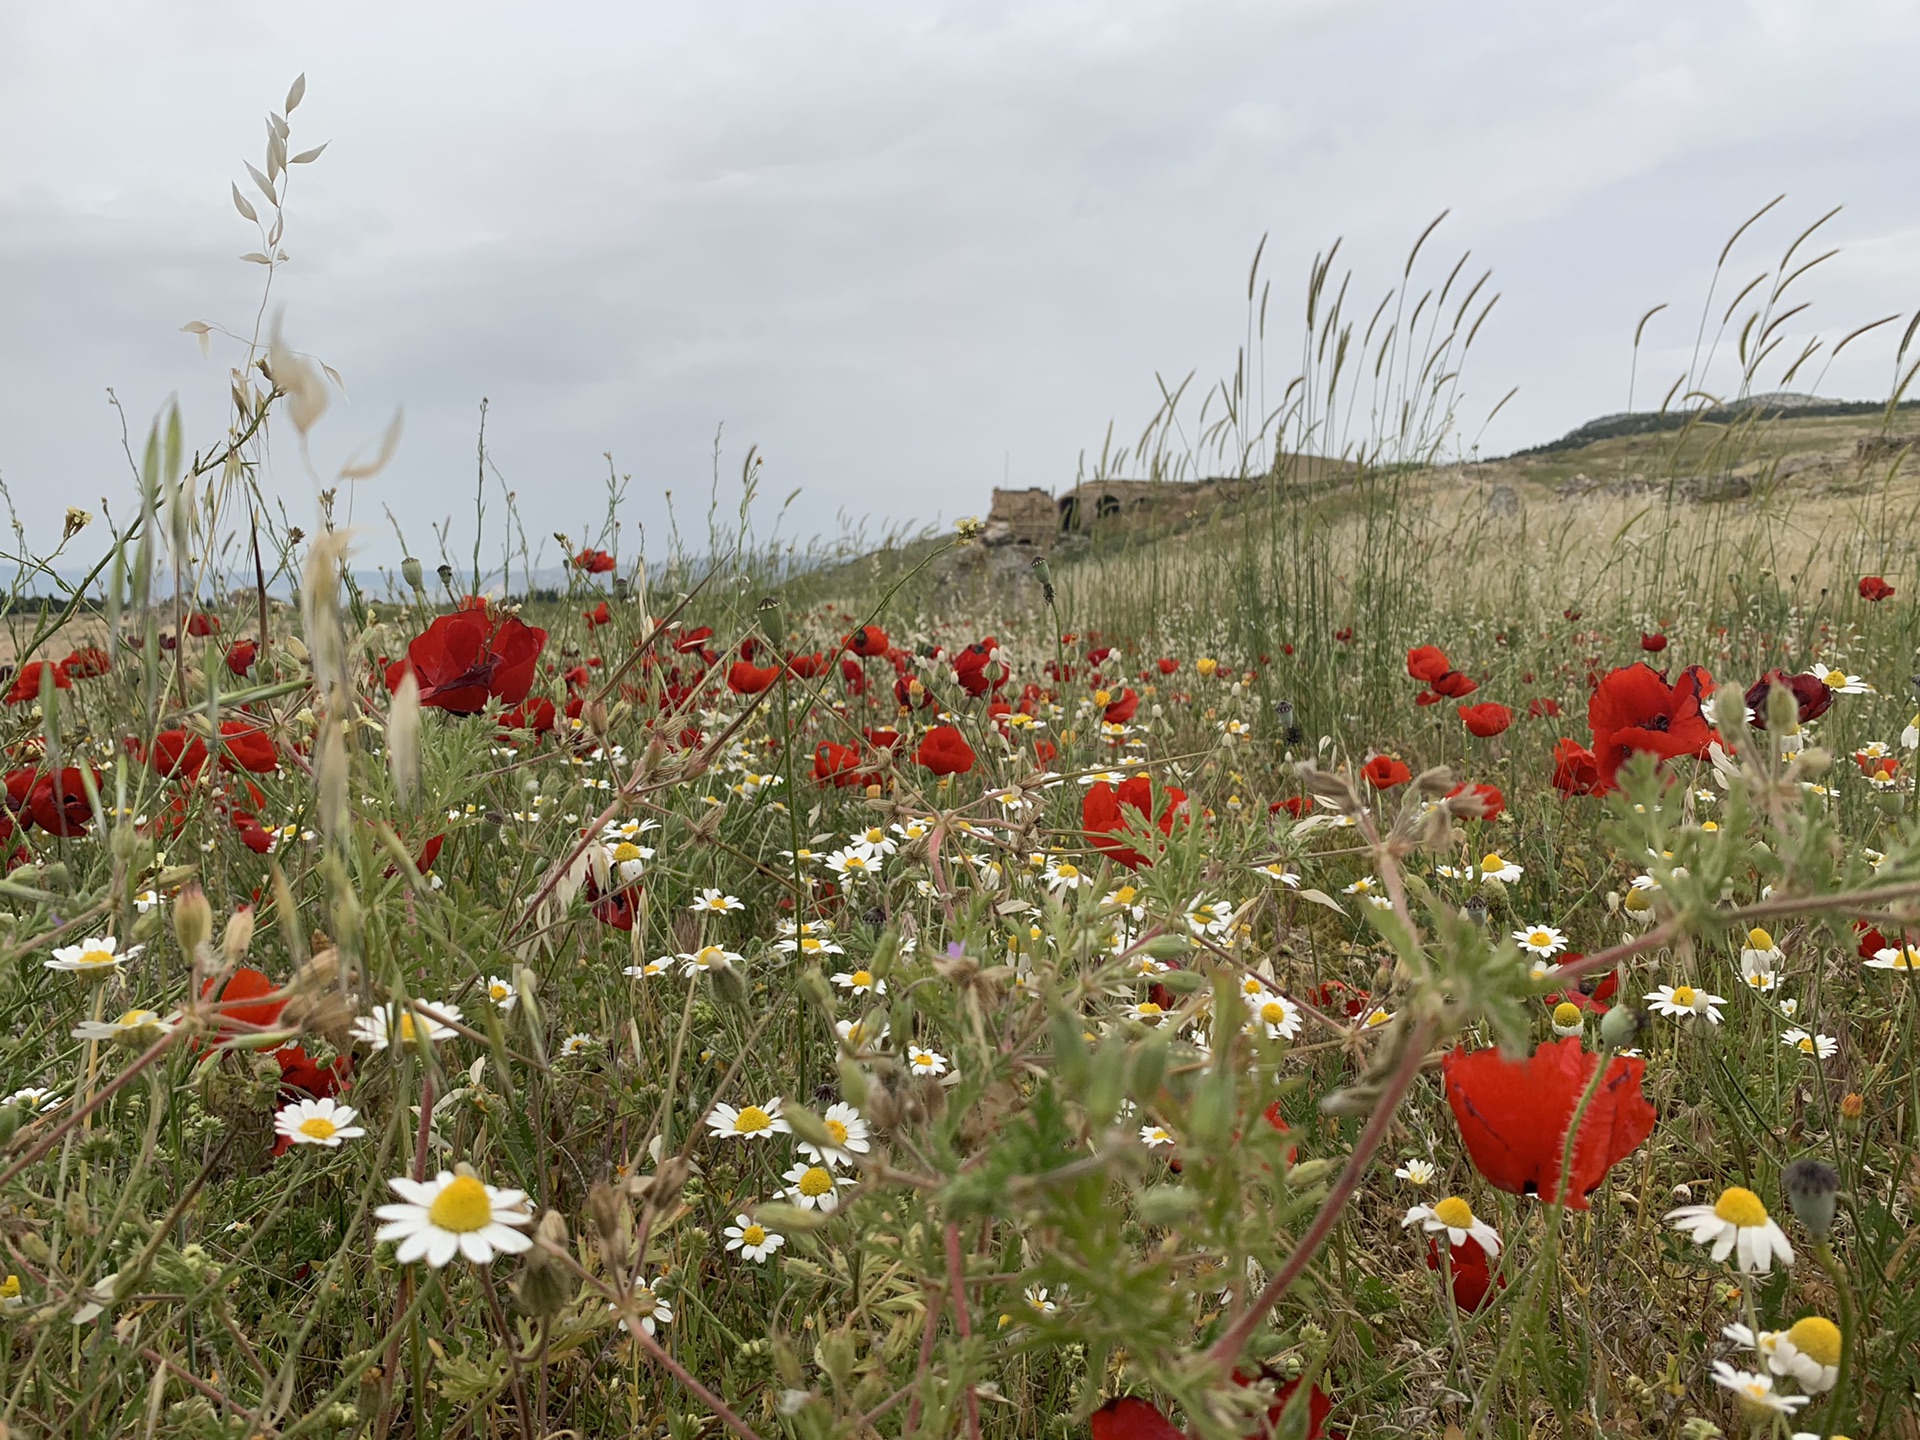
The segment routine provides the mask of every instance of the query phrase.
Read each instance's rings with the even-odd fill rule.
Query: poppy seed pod
[[[401,571],[403,579],[410,589],[417,592],[424,588],[424,571],[421,563],[416,557],[408,556],[401,561]]]
[[[1618,1004],[1607,1011],[1601,1019],[1600,1029],[1603,1043],[1613,1049],[1629,1048],[1648,1023],[1648,1012],[1638,1007]]]
[[[1781,1175],[1782,1190],[1795,1214],[1812,1237],[1823,1242],[1830,1233],[1835,1216],[1839,1178],[1832,1168],[1812,1158],[1803,1158],[1788,1165]]]

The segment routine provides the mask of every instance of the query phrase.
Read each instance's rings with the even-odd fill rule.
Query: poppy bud
[[[223,938],[223,955],[228,964],[232,964],[245,957],[249,951],[255,928],[255,917],[251,906],[243,905],[235,911],[228,921]]]
[[[750,999],[746,980],[732,965],[719,965],[709,970],[716,998],[730,1008],[738,1010],[745,1009]]]
[[[1815,1240],[1824,1241],[1829,1236],[1835,1215],[1839,1178],[1832,1168],[1812,1158],[1803,1158],[1788,1165],[1781,1175],[1782,1190],[1795,1214]]]
[[[1648,1012],[1641,1008],[1622,1004],[1611,1007],[1601,1019],[1600,1028],[1603,1043],[1612,1050],[1630,1047],[1648,1023]]]
[[[1290,1167],[1286,1175],[1286,1183],[1291,1188],[1303,1188],[1319,1183],[1333,1173],[1335,1166],[1333,1160],[1323,1157],[1303,1161]]]
[[[564,1219],[557,1210],[549,1209],[542,1214],[535,1231],[536,1244],[528,1253],[520,1276],[510,1284],[517,1309],[536,1318],[551,1318],[566,1307],[577,1289],[577,1281],[565,1264],[544,1247],[551,1246],[564,1249],[567,1243],[567,1230]]]
[[[411,590],[418,592],[424,588],[424,571],[421,563],[416,557],[408,556],[401,561],[402,578]]]
[[[1770,686],[1766,696],[1766,717],[1768,729],[1776,735],[1784,735],[1792,733],[1798,729],[1800,707],[1794,693],[1786,685]]]
[[[807,1000],[830,1017],[834,1012],[832,991],[822,971],[816,966],[811,966],[801,972],[799,983],[802,994]]]
[[[842,1059],[838,1064],[840,1094],[857,1109],[864,1111],[871,1086],[870,1078],[865,1070],[853,1061]]]
[[[174,925],[176,937],[184,954],[191,958],[211,940],[212,916],[211,907],[200,887],[195,883],[182,890],[174,906]]]

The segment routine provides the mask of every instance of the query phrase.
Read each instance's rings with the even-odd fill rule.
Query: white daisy
[[[638,879],[644,872],[646,863],[656,855],[653,849],[641,846],[630,840],[620,840],[604,847],[609,866],[622,883],[629,883]]]
[[[1059,1312],[1059,1305],[1050,1299],[1048,1287],[1030,1286],[1023,1291],[1023,1298],[1030,1309],[1043,1316],[1052,1316]]]
[[[877,874],[880,868],[879,862],[864,852],[850,846],[828,854],[825,862],[828,868],[845,881],[850,883],[866,876]]]
[[[690,904],[689,910],[702,914],[724,914],[744,911],[745,905],[737,897],[725,894],[717,888],[708,887]]]
[[[790,1133],[790,1125],[781,1115],[782,1099],[776,1096],[764,1105],[750,1104],[740,1109],[725,1103],[716,1104],[706,1118],[708,1127],[715,1135],[747,1139],[763,1139],[775,1133]]]
[[[859,1021],[837,1020],[834,1026],[837,1036],[846,1049],[856,1051],[865,1046],[877,1048],[885,1044],[890,1035],[890,1024],[882,1017],[876,1027],[869,1025],[865,1019]]]
[[[677,958],[670,956],[661,956],[653,960],[624,967],[623,974],[637,979],[650,978],[670,972]]]
[[[1274,882],[1291,889],[1299,889],[1301,881],[1301,875],[1279,861],[1253,867],[1254,871]]]
[[[1874,957],[1863,962],[1865,967],[1894,971],[1907,971],[1920,970],[1920,947],[1907,945],[1883,948],[1875,952]]]
[[[726,1250],[738,1252],[742,1258],[756,1264],[762,1263],[777,1249],[786,1244],[784,1235],[770,1230],[743,1214],[738,1214],[733,1225],[725,1227]]]
[[[459,1254],[478,1266],[490,1263],[496,1254],[521,1254],[531,1248],[532,1240],[519,1229],[530,1224],[533,1218],[524,1206],[526,1195],[520,1190],[498,1189],[471,1175],[442,1171],[430,1182],[397,1176],[387,1183],[403,1200],[377,1207],[375,1217],[385,1222],[374,1236],[376,1242],[397,1242],[395,1262],[406,1265],[423,1259],[432,1268],[442,1268]]]
[[[1719,1263],[1733,1254],[1736,1268],[1744,1273],[1768,1273],[1774,1256],[1790,1266],[1795,1258],[1783,1232],[1754,1193],[1742,1186],[1727,1187],[1713,1205],[1701,1204],[1681,1207],[1666,1214],[1667,1222],[1690,1236],[1697,1244],[1710,1245],[1712,1258]]]
[[[675,1316],[671,1306],[658,1292],[653,1283],[642,1276],[636,1283],[629,1297],[628,1312],[638,1320],[641,1329],[650,1336],[655,1334],[658,1325],[672,1323]],[[631,1332],[631,1319],[622,1318],[620,1327]],[[622,1308],[618,1303],[610,1303],[608,1309],[617,1311]]]
[[[1810,1058],[1825,1060],[1837,1053],[1839,1043],[1832,1037],[1812,1033],[1802,1028],[1792,1028],[1782,1034],[1781,1043],[1797,1049]]]
[[[1427,1160],[1411,1156],[1395,1169],[1394,1176],[1417,1188],[1423,1188],[1432,1182],[1435,1174],[1435,1167]]]
[[[43,1114],[48,1113],[60,1107],[64,1102],[63,1098],[51,1089],[35,1087],[24,1087],[7,1096],[0,1104],[16,1106],[21,1109]]]
[[[119,965],[138,956],[145,946],[139,945],[132,946],[123,951],[118,950],[115,936],[90,937],[77,944],[55,948],[50,958],[42,962],[45,968],[102,977],[114,973]]]
[[[866,1154],[871,1149],[867,1122],[853,1105],[840,1101],[830,1106],[822,1117],[822,1123],[835,1144],[829,1149],[804,1140],[796,1141],[796,1148],[806,1157],[819,1163],[852,1167],[855,1163],[854,1154]]]
[[[1858,676],[1848,674],[1843,668],[1826,666],[1816,662],[1811,668],[1813,673],[1834,692],[1844,694],[1860,694],[1873,693],[1874,687]]]
[[[1648,993],[1643,997],[1654,1012],[1674,1018],[1691,1018],[1702,1014],[1714,1025],[1720,1024],[1722,1019],[1718,1007],[1726,1003],[1725,998],[1685,984],[1674,986],[1662,984],[1656,991]]]
[[[1711,1372],[1714,1383],[1734,1392],[1746,1404],[1783,1415],[1789,1415],[1811,1403],[1811,1397],[1781,1394],[1774,1390],[1773,1376],[1740,1370],[1723,1360],[1715,1360]]]
[[[1543,924],[1533,924],[1511,932],[1512,937],[1526,952],[1543,957],[1550,958],[1566,948],[1567,940],[1563,932],[1552,926]]]
[[[1173,1135],[1162,1125],[1142,1125],[1139,1134],[1140,1142],[1149,1148],[1171,1147],[1175,1142]]]
[[[1501,1241],[1491,1226],[1476,1218],[1467,1202],[1457,1196],[1449,1196],[1431,1206],[1417,1205],[1408,1209],[1402,1223],[1404,1228],[1418,1222],[1427,1233],[1446,1232],[1450,1245],[1460,1245],[1469,1237],[1477,1241],[1490,1259],[1499,1255]]]
[[[1053,857],[1046,866],[1043,878],[1049,889],[1056,892],[1073,890],[1093,883],[1093,878],[1072,862],[1060,857]]]
[[[1277,993],[1262,991],[1258,996],[1250,995],[1245,997],[1250,1024],[1264,1026],[1267,1039],[1292,1039],[1300,1030],[1302,1023],[1302,1013],[1296,1005],[1284,996]]]
[[[870,970],[859,968],[851,971],[837,972],[831,978],[833,983],[856,995],[873,994],[879,995],[887,993],[885,979],[874,976]]]
[[[487,998],[498,1008],[503,1011],[511,1011],[516,1005],[519,997],[518,992],[511,979],[489,975],[487,982]]]
[[[1523,867],[1495,852],[1488,852],[1479,862],[1478,870],[1481,879],[1497,880],[1506,884],[1514,883],[1521,879],[1524,873]]]
[[[302,1099],[286,1105],[275,1116],[275,1130],[294,1144],[306,1144],[338,1149],[344,1140],[365,1136],[365,1129],[354,1123],[358,1113],[351,1107],[340,1105],[331,1099]]]
[[[941,1076],[948,1072],[948,1059],[937,1052],[927,1048],[911,1045],[907,1049],[908,1070],[917,1075]]]
[[[149,1045],[174,1028],[178,1019],[177,1015],[164,1017],[151,1010],[137,1008],[128,1010],[113,1020],[89,1020],[80,1022],[71,1032],[72,1038],[95,1041],[116,1041],[129,1046]]]
[[[872,861],[896,854],[898,847],[896,840],[889,835],[886,829],[880,826],[876,826],[850,835],[848,848],[857,850]]]
[[[597,1037],[590,1032],[575,1032],[565,1036],[559,1051],[562,1058],[571,1058],[581,1055],[597,1043]]]
[[[397,1005],[382,1007],[354,1020],[351,1029],[354,1038],[367,1044],[376,1052],[385,1050],[392,1043],[412,1044],[419,1035],[436,1044],[454,1038],[458,1033],[441,1020],[458,1021],[461,1017],[460,1008],[449,1003],[418,1001],[415,1008],[402,1009]]]
[[[1833,1388],[1837,1380],[1842,1337],[1838,1327],[1824,1316],[1805,1316],[1784,1332],[1760,1332],[1757,1338],[1747,1326],[1735,1324],[1724,1327],[1723,1334],[1738,1344],[1757,1351],[1773,1375],[1793,1377],[1808,1393],[1822,1393]]]
[[[783,1178],[789,1183],[784,1193],[791,1203],[807,1209],[817,1209],[825,1213],[831,1213],[839,1207],[838,1190],[847,1182],[824,1166],[797,1163],[784,1172]]]
[[[744,956],[717,944],[708,944],[695,951],[679,955],[683,973],[688,976],[724,969],[743,963]]]

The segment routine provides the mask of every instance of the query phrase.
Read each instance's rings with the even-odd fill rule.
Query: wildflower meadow
[[[1812,500],[1770,459],[1792,416],[1690,422],[1623,441],[1643,475],[1759,475],[1738,506],[1663,489],[1492,513],[1456,456],[1460,368],[1488,302],[1457,265],[1423,318],[1360,335],[1329,252],[1306,286],[1306,370],[1275,408],[1237,370],[1186,433],[1170,408],[1112,469],[1242,482],[1216,514],[996,559],[975,523],[879,546],[808,552],[764,532],[757,455],[717,489],[708,536],[648,546],[612,484],[605,516],[540,532],[535,485],[483,474],[472,533],[378,575],[357,563],[399,424],[334,476],[311,475],[308,440],[342,426],[335,377],[292,342],[299,319],[188,327],[232,367],[232,413],[135,423],[123,503],[11,558],[0,933],[0,1435],[973,1437],[1920,1436],[1920,887],[1917,500],[1900,371],[1849,489]],[[296,85],[237,204],[271,285],[289,180],[319,156],[293,139]],[[1750,299],[1761,336],[1798,278],[1792,251]]]

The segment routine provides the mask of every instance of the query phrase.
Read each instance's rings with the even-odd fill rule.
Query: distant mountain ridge
[[[1511,458],[1551,454],[1574,449],[1605,439],[1679,429],[1694,422],[1725,424],[1763,412],[1768,415],[1840,416],[1877,413],[1886,409],[1886,401],[1837,401],[1798,392],[1776,390],[1704,410],[1675,410],[1623,412],[1601,416],[1587,422],[1558,439],[1514,452]],[[1903,411],[1920,407],[1920,399],[1901,402],[1895,409]]]

